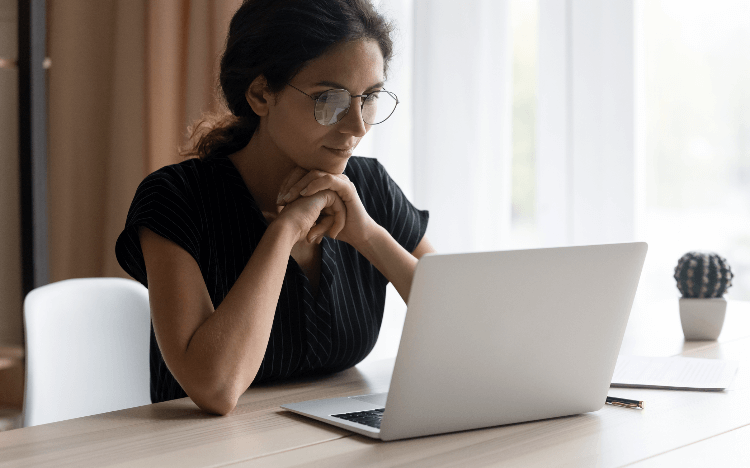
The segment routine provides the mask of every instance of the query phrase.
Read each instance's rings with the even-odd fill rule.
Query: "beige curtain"
[[[185,141],[187,125],[205,112],[217,110],[216,81],[218,60],[224,44],[228,23],[241,0],[49,0],[48,5],[48,49],[52,64],[49,74],[49,141],[48,196],[50,265],[52,282],[76,277],[127,276],[117,263],[114,253],[115,240],[123,228],[128,208],[138,184],[146,175],[163,166],[181,161],[177,148]]]

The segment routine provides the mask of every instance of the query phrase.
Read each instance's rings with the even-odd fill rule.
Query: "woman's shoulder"
[[[214,172],[215,166],[212,161],[205,161],[198,158],[191,158],[180,162],[164,166],[152,172],[144,178],[139,187],[139,191],[167,190],[187,195],[198,190],[207,183],[214,179],[211,175]]]
[[[144,180],[161,180],[176,181],[181,179],[192,178],[199,176],[208,169],[206,161],[204,161],[198,158],[191,158],[180,162],[164,166],[148,174]]]
[[[382,166],[376,158],[359,156],[353,156],[349,158],[344,174],[353,169],[370,168],[377,168]]]
[[[349,160],[344,173],[358,188],[363,187],[367,187],[371,189],[382,186],[385,170],[381,163],[375,158],[368,157],[352,156]]]

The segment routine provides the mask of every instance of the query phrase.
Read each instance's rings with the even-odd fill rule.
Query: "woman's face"
[[[354,149],[371,126],[363,122],[361,114],[361,98],[353,98],[348,113],[335,124],[328,126],[321,125],[315,120],[314,113],[315,102],[309,97],[287,85],[272,101],[266,119],[266,129],[271,140],[284,156],[288,158],[296,165],[309,170],[316,169],[331,173],[342,173]],[[383,57],[377,42],[370,40],[361,40],[337,45],[327,53],[313,60],[291,80],[290,84],[314,97],[327,90],[336,88],[345,89],[353,96],[365,94],[382,88],[384,79],[383,73],[384,67]]]

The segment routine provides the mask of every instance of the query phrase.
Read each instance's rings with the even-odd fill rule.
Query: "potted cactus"
[[[676,267],[674,277],[677,282],[677,286],[682,294],[679,304],[681,323],[686,340],[716,340],[721,332],[725,316],[727,302],[723,296],[732,283],[733,274],[727,260],[715,253],[689,252],[680,258]]]

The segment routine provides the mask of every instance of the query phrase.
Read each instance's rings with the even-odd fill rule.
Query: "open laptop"
[[[282,405],[285,409],[374,438],[393,440],[564,416],[599,410],[604,405],[646,255],[646,242],[460,254],[428,254],[419,261],[413,278],[405,322],[388,393],[299,402]]]

